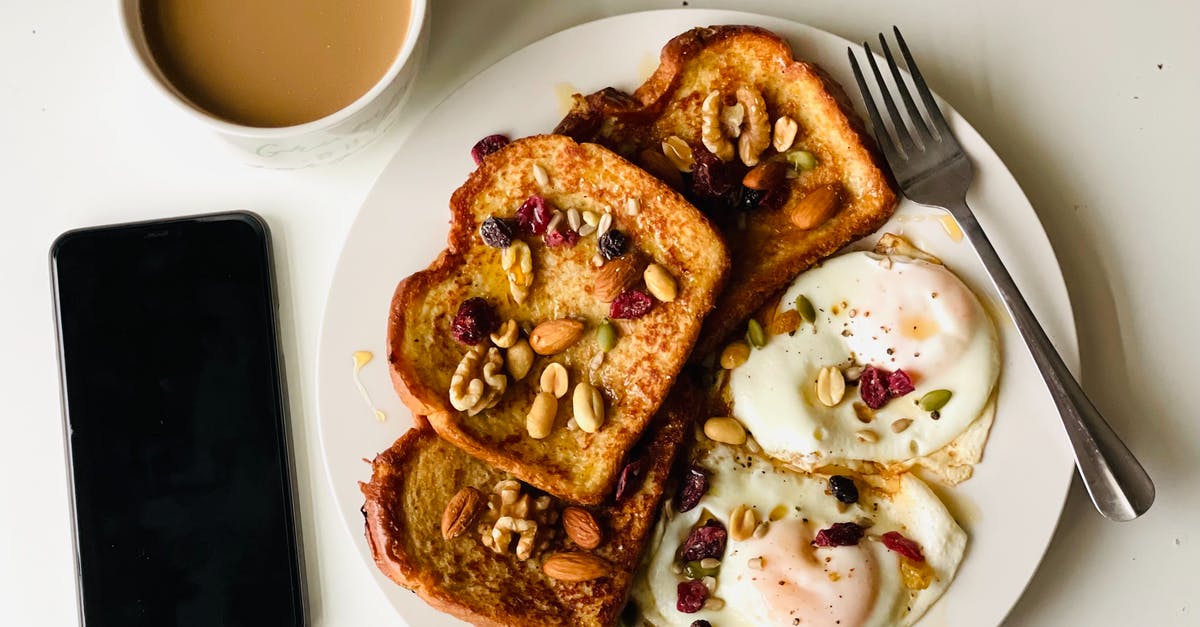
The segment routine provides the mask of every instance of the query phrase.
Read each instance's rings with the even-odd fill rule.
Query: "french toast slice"
[[[528,518],[540,518],[532,555],[521,561],[511,545],[503,553],[484,546],[481,537],[493,527],[503,505],[494,488],[512,476],[480,461],[438,437],[424,420],[374,459],[371,482],[362,485],[366,536],[378,567],[396,583],[410,589],[435,608],[478,625],[615,625],[663,498],[665,482],[699,405],[699,395],[688,383],[677,385],[633,453],[634,463],[643,463],[640,487],[630,479],[622,499],[586,508],[599,529],[600,544],[588,553],[600,558],[606,567],[600,576],[586,581],[563,581],[552,578],[542,569],[552,555],[583,551],[563,530],[564,503],[521,485]],[[474,488],[491,501],[491,511],[484,505],[463,534],[446,541],[441,532],[443,515],[451,500],[464,488]],[[538,498],[550,504],[538,510]],[[508,507],[522,505],[519,499]]]
[[[732,261],[728,286],[705,321],[694,355],[702,358],[712,351],[797,274],[852,241],[878,229],[891,215],[898,200],[882,163],[841,87],[816,66],[794,58],[787,41],[760,27],[730,25],[693,29],[670,40],[662,50],[658,69],[632,95],[608,88],[587,96],[576,95],[574,107],[554,130],[582,141],[595,141],[642,165],[679,188],[718,225],[728,244]],[[673,137],[683,140],[683,163],[695,161],[690,173],[681,174],[663,144]],[[786,128],[779,138],[782,151],[775,149],[775,127],[783,115],[796,123],[797,132],[790,142]],[[755,189],[749,192],[741,183],[756,165],[761,167]],[[712,118],[708,138],[704,138],[706,108]],[[780,166],[761,166],[768,162],[783,162],[785,178],[779,180]],[[765,116],[756,110],[765,104]],[[753,157],[744,160],[743,149]]]
[[[564,136],[544,135],[516,140],[487,157],[452,196],[448,246],[429,268],[404,279],[395,290],[388,323],[389,364],[394,387],[414,414],[426,416],[439,435],[477,458],[551,494],[578,503],[597,504],[610,494],[628,451],[640,437],[685,362],[726,275],[729,262],[723,240],[706,218],[673,189],[600,145],[578,143]],[[513,222],[513,216],[536,195],[565,215],[536,220],[546,232],[537,236],[535,221]],[[599,253],[598,231],[622,232],[624,246],[609,245],[610,261]],[[489,233],[494,246],[486,244],[481,226],[488,220],[505,234]],[[582,216],[574,231],[572,210]]]

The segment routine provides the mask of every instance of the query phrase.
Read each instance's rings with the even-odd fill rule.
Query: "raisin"
[[[676,496],[676,509],[680,512],[688,512],[697,505],[708,489],[708,475],[698,468],[693,466],[687,469],[681,485],[680,490]]]
[[[498,315],[490,304],[484,298],[474,297],[462,302],[451,324],[451,331],[456,340],[464,344],[471,345],[477,344],[490,334],[498,329],[500,322]]]
[[[689,627],[713,627],[709,621],[701,619],[702,620],[697,620],[692,622]]]
[[[900,368],[887,376],[887,385],[889,393],[894,397],[902,396],[913,391],[915,387],[909,375]]]
[[[703,582],[698,580],[680,582],[677,587],[677,603],[676,608],[679,612],[686,613],[694,613],[702,609],[709,593],[707,588]]]
[[[881,370],[872,366],[868,366],[863,369],[859,379],[859,388],[860,396],[866,405],[873,409],[880,409],[890,398],[885,373]]]
[[[485,157],[497,151],[506,145],[511,142],[507,136],[500,134],[494,134],[485,137],[480,140],[472,147],[471,152],[472,157],[476,165],[480,165]]]
[[[859,493],[855,483],[851,477],[840,475],[835,475],[830,477],[829,482],[830,489],[837,500],[843,503],[850,504],[856,503],[859,498]]]
[[[498,218],[494,216],[490,216],[483,223],[480,228],[480,233],[483,240],[487,245],[496,248],[506,248],[511,245],[512,237],[514,233],[514,226],[511,220]]]
[[[702,560],[706,558],[720,559],[724,554],[727,538],[727,532],[724,526],[717,520],[709,520],[706,524],[693,529],[685,539],[680,558],[685,562]]]
[[[615,496],[616,501],[622,501],[625,497],[639,489],[643,478],[645,464],[643,460],[639,459],[627,463],[622,470],[618,480]]]
[[[760,202],[768,192],[757,190],[751,188],[743,187],[737,207],[740,211],[747,212],[752,211],[758,207]]]
[[[814,540],[814,544],[819,547],[853,546],[858,544],[864,534],[864,528],[853,522],[833,523],[829,528],[820,530]]]
[[[653,306],[653,301],[647,292],[637,289],[631,289],[619,294],[610,305],[610,317],[614,319],[637,319],[647,314]]]
[[[544,243],[549,247],[560,247],[565,246],[569,248],[575,246],[579,239],[579,234],[575,231],[569,228],[561,229],[547,230],[543,237]]]
[[[541,195],[532,195],[517,209],[517,220],[521,229],[532,234],[543,234],[552,218],[554,212],[553,208]]]
[[[628,237],[621,231],[615,229],[611,229],[598,239],[598,247],[600,252],[606,260],[611,260],[619,257],[626,253],[628,242]]]
[[[758,204],[758,209],[764,211],[771,211],[776,210],[782,207],[790,195],[790,189],[785,184],[768,191],[761,199]]]
[[[907,538],[895,530],[882,535],[882,540],[884,545],[889,549],[909,559],[919,563],[925,561],[920,545],[916,542]]]
[[[689,188],[691,197],[696,206],[711,214],[724,209],[738,206],[741,194],[740,181],[743,173],[737,171],[734,163],[727,164],[701,144],[692,146],[694,162]]]

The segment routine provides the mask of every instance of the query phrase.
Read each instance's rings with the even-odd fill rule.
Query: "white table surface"
[[[1112,524],[1095,513],[1077,479],[1045,561],[1007,622],[1013,625],[1200,625],[1200,413],[1197,408],[1200,293],[1195,247],[1200,231],[1200,209],[1186,189],[1199,178],[1200,4],[1183,0],[1120,2],[1013,0],[973,3],[949,0],[664,1],[434,0],[432,38],[427,63],[400,125],[371,147],[338,165],[300,172],[263,171],[241,165],[214,136],[184,119],[145,84],[119,38],[113,0],[0,3],[0,365],[0,624],[65,625],[76,621],[66,479],[47,263],[47,249],[57,233],[78,226],[219,210],[252,208],[270,221],[277,247],[284,345],[289,373],[312,617],[316,625],[399,624],[352,544],[327,486],[316,433],[314,360],[325,297],[343,239],[371,184],[421,115],[459,84],[509,53],[557,30],[592,19],[635,10],[690,6],[745,9],[790,18],[860,41],[897,23],[918,54],[926,79],[987,137],[1029,195],[1057,252],[1075,310],[1084,367],[1083,384],[1158,483],[1158,501],[1149,514],[1134,523]]]

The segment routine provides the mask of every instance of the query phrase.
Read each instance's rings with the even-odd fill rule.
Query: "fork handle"
[[[1116,521],[1133,520],[1148,510],[1155,499],[1155,489],[1151,478],[1092,403],[1068,369],[1023,297],[1009,273],[965,201],[945,207],[952,215],[975,248],[1014,321],[1016,327],[1025,341],[1051,393],[1074,451],[1076,464],[1088,492],[1095,506],[1106,518]]]

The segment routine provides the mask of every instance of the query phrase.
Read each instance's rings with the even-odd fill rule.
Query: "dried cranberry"
[[[856,485],[851,477],[840,475],[830,476],[829,485],[831,491],[837,500],[843,503],[850,504],[856,503],[860,497]]]
[[[647,292],[637,289],[631,289],[619,294],[610,305],[610,317],[614,319],[637,319],[647,314],[653,306],[653,301]]]
[[[548,229],[543,236],[543,240],[546,245],[550,247],[562,247],[560,246],[573,247],[579,241],[579,234],[575,231],[569,228],[560,228],[552,231]]]
[[[485,137],[477,142],[471,149],[471,154],[476,165],[480,165],[485,157],[497,151],[506,145],[511,142],[507,136],[500,134],[494,134]]]
[[[853,522],[833,523],[829,528],[820,530],[814,540],[814,544],[819,547],[853,546],[858,544],[864,534],[864,528]]]
[[[916,562],[924,562],[925,560],[920,545],[916,542],[907,538],[895,530],[882,535],[882,540],[884,545],[889,549],[907,558]]]
[[[485,299],[478,297],[474,297],[462,302],[451,324],[451,331],[456,340],[464,344],[471,345],[477,344],[498,328],[500,323],[497,313]]]
[[[683,543],[681,558],[684,562],[696,561],[708,558],[720,559],[724,555],[727,539],[727,532],[724,526],[717,520],[710,520],[703,525],[693,529]]]
[[[615,498],[618,502],[639,489],[643,478],[645,464],[643,460],[639,459],[627,463],[622,470],[617,483]]]
[[[698,468],[693,466],[688,468],[684,476],[680,490],[676,496],[676,509],[680,512],[686,512],[694,508],[699,502],[706,492],[708,487],[708,475]]]
[[[887,384],[888,390],[892,397],[898,397],[912,392],[915,388],[909,375],[900,368],[887,376]]]
[[[859,379],[859,388],[860,396],[866,405],[873,409],[880,409],[890,398],[885,373],[879,369],[872,366],[868,366],[863,369]]]
[[[521,229],[534,234],[543,234],[552,218],[554,211],[548,202],[540,195],[532,195],[517,210],[517,220]]]
[[[621,231],[615,229],[611,229],[598,239],[598,247],[600,252],[606,260],[611,260],[621,256],[626,252],[628,241],[628,237]]]
[[[741,173],[736,171],[734,164],[727,164],[701,144],[692,147],[694,162],[690,184],[691,197],[698,207],[711,213],[729,207],[736,207],[739,201]]]
[[[694,613],[702,609],[709,593],[707,586],[702,581],[696,580],[680,582],[677,587],[677,603],[676,607],[679,612],[686,613]]]
[[[506,248],[511,245],[512,237],[514,233],[514,224],[509,220],[498,218],[494,216],[490,216],[483,223],[480,228],[480,233],[483,240],[488,246],[499,248]]]

